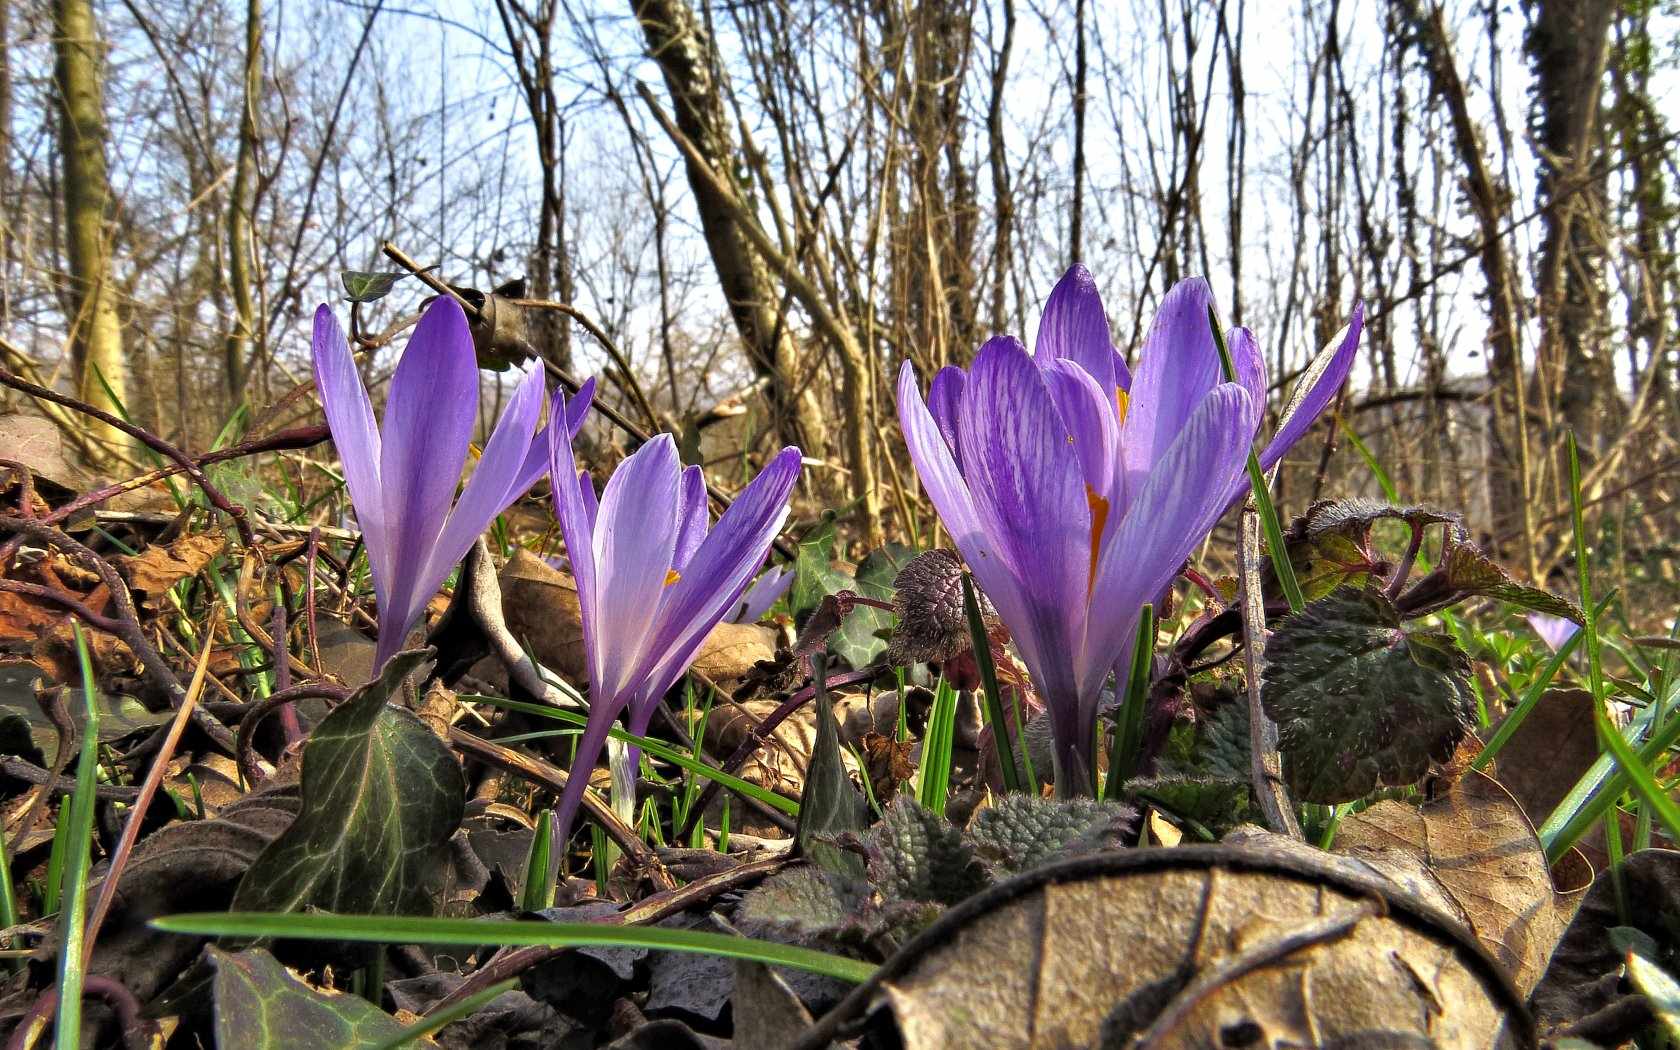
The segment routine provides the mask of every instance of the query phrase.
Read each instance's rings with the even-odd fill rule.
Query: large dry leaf
[[[1457,915],[1495,958],[1508,968],[1517,986],[1526,993],[1538,981],[1572,911],[1575,898],[1557,895],[1539,838],[1518,805],[1495,780],[1473,772],[1452,785],[1445,794],[1420,806],[1387,800],[1343,819],[1335,838],[1336,851],[1362,858],[1391,873],[1415,892],[1434,897],[1417,882],[1432,882]]]
[[[815,711],[807,703],[783,720],[739,770],[739,775],[751,783],[794,799],[802,794],[807,768],[816,743]],[[755,700],[714,707],[706,723],[705,744],[708,753],[720,756],[728,756],[780,705],[776,700]],[[856,762],[850,750],[842,749],[841,760],[849,774],[857,774]],[[849,697],[836,701],[836,715],[844,720]]]
[[[168,545],[152,545],[134,556],[121,556],[115,559],[136,597],[145,608],[156,609],[166,592],[177,583],[197,574],[226,547],[226,538],[218,534],[189,534]]]
[[[985,891],[949,911],[836,1008],[833,1020],[842,1020],[885,998],[908,1050],[954,1047],[1102,1047],[1339,1046],[1517,1047],[1532,1041],[1526,1010],[1501,971],[1450,919],[1343,858],[1245,846],[1200,846],[1097,854],[1043,868]]]
[[[38,488],[47,490],[43,495],[64,497],[84,489],[87,479],[85,473],[72,462],[67,454],[59,427],[51,420],[39,415],[7,412],[0,416],[0,457],[20,463],[29,469]]]
[[[529,646],[539,662],[574,681],[582,682],[587,674],[579,600],[574,579],[527,551],[517,549],[502,570],[499,579],[506,622],[513,635]],[[773,628],[741,624],[718,624],[702,644],[692,665],[695,672],[717,683],[738,679],[759,662],[774,659],[776,638]]]

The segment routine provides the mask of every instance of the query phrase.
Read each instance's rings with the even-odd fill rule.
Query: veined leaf
[[[356,692],[317,726],[306,745],[302,761],[300,813],[294,823],[264,850],[242,880],[233,900],[234,910],[295,911],[308,907],[340,912],[420,914],[434,912],[438,878],[447,860],[447,840],[462,820],[466,785],[458,760],[413,713],[386,703],[406,676],[428,658],[425,651],[410,651],[393,656],[379,678]]]
[[[347,270],[341,272],[341,280],[346,292],[346,301],[353,303],[370,303],[378,300],[389,294],[397,280],[408,275],[401,272],[375,272]]]
[[[295,1047],[333,1047],[348,1050],[370,1050],[404,1034],[404,1026],[370,1002],[358,996],[332,993],[311,987],[290,973],[265,951],[258,949],[229,953],[212,947],[209,951],[216,968],[213,1011],[217,1045],[220,1050],[284,1050]]]

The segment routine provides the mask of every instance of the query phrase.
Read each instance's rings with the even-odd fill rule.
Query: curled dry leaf
[[[574,580],[526,550],[517,549],[499,575],[506,623],[516,638],[527,644],[540,662],[575,682],[583,682],[587,676],[579,600]],[[716,683],[742,678],[757,662],[774,660],[776,637],[773,629],[756,625],[720,624],[706,637],[692,665],[695,672]]]
[[[169,545],[152,545],[134,556],[120,556],[114,560],[138,602],[148,610],[156,610],[165,593],[178,582],[195,575],[226,548],[226,538],[218,533],[187,534]]]
[[[815,711],[806,704],[782,721],[740,769],[739,775],[750,782],[793,799],[801,797],[807,768],[816,743]],[[778,705],[774,700],[755,700],[714,707],[706,724],[705,746],[710,754],[730,755]],[[841,759],[848,773],[857,773],[856,762],[850,750],[842,749]],[[836,704],[837,709],[848,701],[843,699]],[[845,711],[836,711],[842,719],[846,718]]]
[[[1314,853],[1226,845],[1102,853],[1048,866],[994,887],[958,905],[899,952],[797,1045],[816,1046],[874,1003],[886,1002],[907,1050],[963,1046],[1010,1047],[1418,1046],[1479,1048],[1533,1045],[1528,1013],[1499,966],[1448,917],[1345,859]]]
[[[1557,894],[1546,858],[1535,831],[1511,795],[1492,778],[1472,772],[1440,796],[1418,807],[1400,801],[1384,801],[1343,819],[1334,842],[1337,852],[1364,859],[1426,898],[1447,902],[1446,906],[1510,972],[1517,987],[1526,993],[1539,979],[1579,899],[1579,893]]]

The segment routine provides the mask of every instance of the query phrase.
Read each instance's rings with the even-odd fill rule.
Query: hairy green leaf
[[[306,743],[302,761],[300,813],[292,825],[263,851],[241,882],[233,901],[234,910],[288,912],[311,907],[329,911],[365,914],[428,914],[435,911],[441,876],[448,859],[447,842],[462,818],[466,784],[458,761],[425,724],[407,710],[387,705],[405,677],[427,659],[426,651],[409,651],[392,658],[379,678],[360,689],[322,721]]]
[[[889,805],[871,835],[873,843],[869,865],[869,881],[889,900],[953,904],[984,887],[990,879],[956,826],[910,798],[901,796]]]
[[[1135,815],[1133,809],[1115,802],[1098,802],[1087,798],[1049,799],[1024,793],[1006,795],[976,815],[970,833],[978,856],[1001,873],[1014,874],[1036,867],[1060,855],[1111,846]]]
[[[744,921],[770,924],[800,935],[831,934],[845,927],[867,899],[866,887],[861,883],[834,876],[813,865],[808,865],[781,872],[767,880],[743,900],[739,918]]]
[[[1435,763],[1448,759],[1473,722],[1474,702],[1468,685],[1469,661],[1448,633],[1436,631],[1405,632],[1392,602],[1376,591],[1341,588],[1284,621],[1268,646],[1262,698],[1267,712],[1277,723],[1290,786],[1301,801],[1331,804],[1355,800],[1380,787],[1413,784]]]
[[[1242,823],[1257,820],[1258,814],[1247,779],[1211,776],[1162,776],[1128,781],[1124,787],[1128,795],[1148,803],[1176,818],[1195,821],[1217,836]]]
[[[1385,520],[1399,521],[1417,528],[1439,523],[1457,523],[1457,515],[1422,506],[1399,506],[1364,498],[1318,501],[1292,523],[1285,535],[1285,543],[1298,580],[1308,602],[1326,596],[1341,585],[1364,585],[1382,560],[1372,546],[1371,531],[1377,522]],[[1279,593],[1269,561],[1263,568],[1265,592],[1269,595]]]
[[[1477,546],[1470,543],[1461,543],[1449,550],[1444,567],[1448,586],[1466,593],[1490,597],[1528,609],[1568,619],[1578,624],[1584,623],[1584,613],[1575,603],[1546,591],[1519,583]]]
[[[213,1012],[217,1046],[223,1050],[288,1050],[295,1047],[334,1047],[349,1050],[377,1047],[405,1031],[402,1025],[370,1002],[357,996],[331,993],[306,985],[260,948],[232,954],[212,947],[209,952],[216,969]]]

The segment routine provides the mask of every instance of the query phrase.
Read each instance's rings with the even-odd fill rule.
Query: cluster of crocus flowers
[[[590,710],[567,784],[555,813],[561,842],[569,835],[586,782],[615,722],[624,714],[631,734],[644,734],[661,699],[689,667],[706,636],[737,607],[788,514],[789,499],[802,465],[798,448],[786,447],[744,488],[711,528],[704,481],[699,466],[682,467],[671,435],[657,434],[618,466],[598,500],[592,478],[575,467],[570,435],[564,427],[553,427],[550,445],[554,504],[577,589],[589,681]],[[632,750],[615,770],[615,801],[624,801],[638,757]]]
[[[455,300],[441,296],[425,310],[393,374],[381,428],[344,336],[331,310],[324,304],[315,313],[312,351],[314,372],[326,418],[344,468],[345,481],[362,531],[379,610],[376,666],[382,667],[420,620],[428,602],[490,523],[550,469],[548,435],[559,431],[570,436],[580,429],[593,395],[593,379],[553,417],[564,426],[539,428],[544,397],[542,368],[529,367],[491,434],[458,501],[455,490],[467,457],[478,410],[479,371],[465,314]]]
[[[1236,328],[1226,337],[1235,381],[1227,383],[1210,324],[1211,291],[1201,278],[1181,282],[1167,294],[1141,352],[1135,378],[1112,343],[1107,319],[1092,276],[1077,265],[1060,280],[1045,306],[1033,355],[1013,337],[993,338],[981,348],[968,371],[948,366],[934,377],[925,402],[908,361],[900,373],[897,396],[900,421],[917,473],[953,541],[1010,632],[1051,718],[1057,790],[1064,795],[1089,793],[1093,787],[1096,719],[1101,690],[1111,670],[1128,662],[1141,606],[1160,596],[1246,484],[1245,463],[1259,425],[1266,392],[1264,363],[1251,333]],[[1311,427],[1349,374],[1362,322],[1357,308],[1333,357],[1259,458],[1269,468]]]

